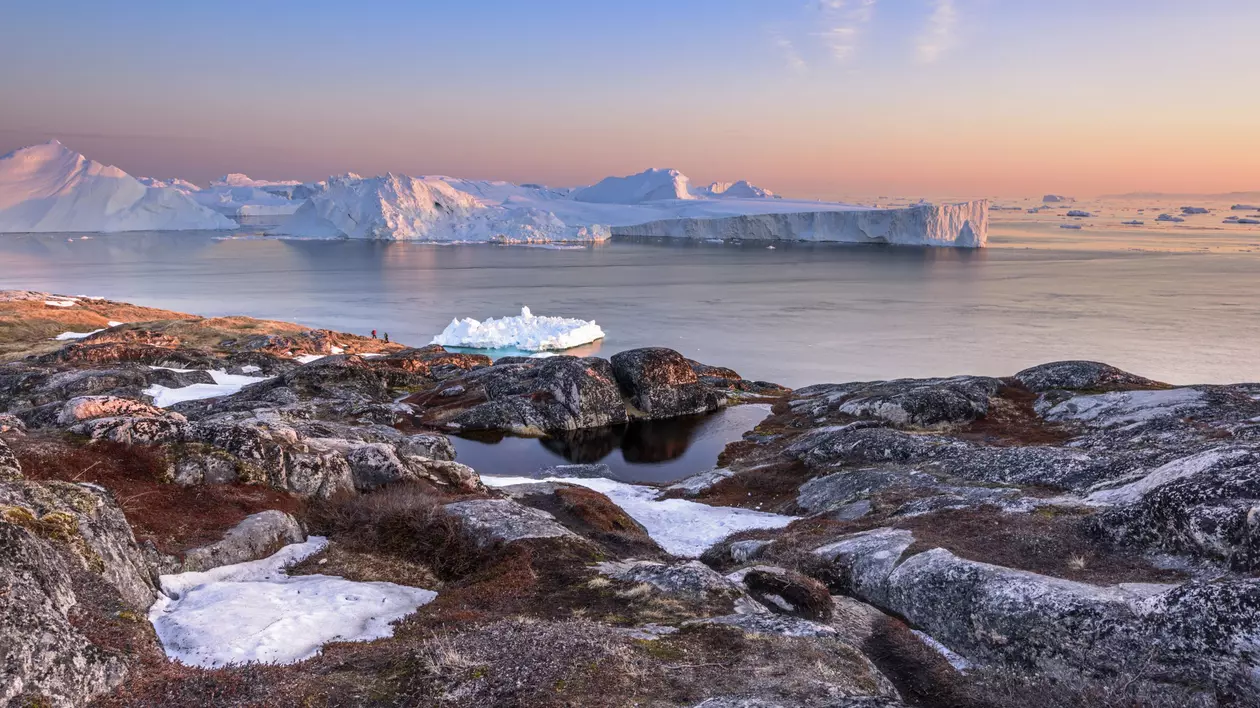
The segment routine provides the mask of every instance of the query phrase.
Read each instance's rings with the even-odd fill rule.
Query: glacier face
[[[341,237],[369,239],[462,242],[538,243],[561,241],[589,242],[606,240],[610,235],[608,227],[597,224],[570,226],[553,213],[529,206],[513,207],[488,203],[454,187],[443,179],[388,174],[382,177],[358,178],[351,176],[331,179],[301,205],[288,223],[281,227],[280,233],[309,237]]]
[[[167,187],[148,187],[119,168],[93,161],[55,141],[21,149],[0,158],[0,232],[105,232],[167,230],[211,230],[236,228],[235,222],[198,204],[184,191]]]
[[[753,214],[708,218],[670,218],[634,225],[612,227],[612,235],[701,239],[788,240],[819,242],[875,243],[973,248],[983,247],[987,241],[988,215],[988,200],[978,200],[958,204],[920,205],[905,208],[834,211],[809,211]]]

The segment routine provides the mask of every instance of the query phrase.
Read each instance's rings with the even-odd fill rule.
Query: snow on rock
[[[640,173],[623,177],[608,177],[594,185],[575,191],[571,198],[576,201],[585,202],[617,204],[638,204],[644,202],[675,199],[682,200],[694,198],[689,189],[689,179],[678,170],[653,168]]]
[[[706,198],[735,198],[739,199],[762,198],[781,198],[768,190],[751,184],[745,180],[740,180],[732,183],[726,182],[714,182],[706,187],[693,188],[692,193],[696,196]]]
[[[534,316],[528,307],[522,307],[521,314],[515,317],[489,318],[482,322],[471,318],[455,319],[430,343],[445,346],[485,349],[506,349],[510,348],[534,352],[569,349],[601,339],[606,333],[593,321],[551,316]]]
[[[148,187],[118,168],[93,161],[55,141],[21,149],[0,157],[0,232],[109,232],[151,230],[207,230],[236,228],[235,222],[196,203],[184,191],[167,187]]]
[[[612,227],[613,235],[706,239],[777,240],[969,247],[983,247],[987,241],[988,215],[987,199],[957,204],[926,204],[894,209],[857,209],[776,213],[760,213],[714,218],[672,218],[632,226]]]
[[[442,179],[388,174],[382,177],[355,179],[350,176],[330,179],[323,190],[311,195],[279,231],[286,234],[309,237],[329,237],[448,242],[542,243],[560,241],[597,242],[609,238],[608,227],[597,225],[570,226],[550,211],[529,207],[516,207],[492,204],[456,189]]]
[[[169,388],[158,384],[154,384],[142,390],[142,394],[152,397],[154,406],[165,408],[184,401],[197,400],[233,395],[248,385],[266,380],[271,377],[260,377],[232,374],[228,374],[221,370],[207,371],[216,383],[210,384],[198,383],[178,388]],[[170,370],[186,372],[191,370],[172,369]]]
[[[384,582],[357,582],[326,575],[287,576],[284,569],[322,550],[328,542],[322,537],[311,537],[305,543],[288,545],[268,558],[196,572],[160,576],[161,593],[147,614],[168,657],[190,665],[211,668],[236,663],[291,664],[314,656],[329,642],[367,641],[392,636],[392,624],[436,598],[436,592]]]
[[[566,483],[585,487],[604,494],[646,529],[650,537],[669,553],[681,557],[698,557],[707,549],[733,533],[750,529],[781,528],[798,519],[794,517],[733,507],[717,507],[681,499],[661,499],[661,489],[624,483],[602,478],[549,478],[501,477],[481,476],[487,486],[496,487],[543,482]]]

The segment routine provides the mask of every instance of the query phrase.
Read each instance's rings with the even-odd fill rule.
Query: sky
[[[679,168],[696,183],[745,179],[791,197],[836,198],[848,195],[1018,196],[1051,192],[1083,196],[1127,191],[1219,192],[1260,188],[1260,0],[527,0],[218,2],[6,0],[0,12],[0,153],[55,137],[74,149],[139,176],[180,177],[203,183],[223,173],[311,180],[342,172],[434,174],[569,186],[653,167]]]

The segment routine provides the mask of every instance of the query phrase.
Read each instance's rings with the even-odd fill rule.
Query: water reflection
[[[515,476],[536,476],[541,469],[554,465],[603,463],[609,466],[613,478],[629,482],[670,482],[714,467],[718,455],[727,444],[740,439],[743,433],[755,427],[768,413],[768,406],[750,405],[734,407],[708,416],[692,416],[660,421],[644,421],[606,428],[568,431],[540,439],[519,438],[500,434],[473,434],[452,438],[458,453],[457,459],[484,474]]]

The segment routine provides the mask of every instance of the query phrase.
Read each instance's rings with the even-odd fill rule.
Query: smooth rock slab
[[[544,538],[579,537],[556,521],[552,514],[508,500],[471,500],[444,505],[441,511],[459,518],[478,546],[484,547],[499,543],[505,544],[527,539]]]
[[[212,568],[254,560],[268,556],[284,546],[304,541],[306,536],[297,520],[287,513],[276,510],[269,510],[250,515],[227,532],[222,540],[210,545],[193,549],[185,553],[182,568],[184,572],[208,570]]]

